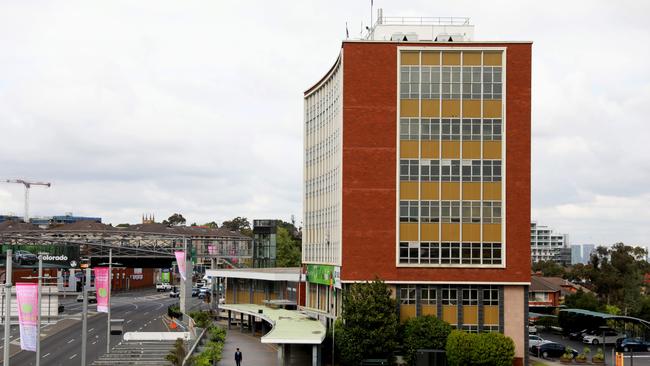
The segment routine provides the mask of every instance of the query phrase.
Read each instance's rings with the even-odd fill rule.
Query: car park
[[[530,347],[530,354],[541,357],[545,358],[554,357],[561,357],[566,351],[567,347],[559,343],[553,342],[546,342],[535,346]],[[574,358],[579,353],[574,349],[569,349]]]
[[[601,332],[594,332],[598,334],[590,334],[583,337],[583,343],[596,345],[601,344],[615,344],[617,339],[626,337],[624,334],[620,334],[615,331],[611,330],[605,330]]]
[[[591,329],[581,329],[583,330],[574,331],[569,333],[568,336],[570,340],[575,340],[582,341],[585,335],[587,335],[590,330]]]
[[[616,347],[615,347],[618,352],[650,352],[650,342],[644,340],[640,338],[620,338],[616,340]]]
[[[528,333],[531,334],[537,334],[538,332],[536,325],[530,324],[528,326]]]
[[[537,346],[548,341],[545,340],[541,337],[539,335],[529,334],[529,348],[533,346]]]

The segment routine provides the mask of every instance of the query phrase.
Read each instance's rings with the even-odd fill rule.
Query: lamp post
[[[82,289],[83,293],[83,300],[82,323],[82,336],[81,365],[86,365],[86,359],[87,337],[87,328],[88,306],[88,288],[90,287],[91,275],[91,271],[90,267],[86,267],[86,281]]]
[[[109,251],[109,263],[100,263],[100,265],[104,265],[108,264],[109,268],[108,279],[109,277],[108,286],[108,293],[107,316],[107,347],[106,354],[110,353],[110,338],[111,332],[110,328],[111,318],[111,299],[112,277],[112,264],[119,266],[123,265],[120,263],[112,263],[112,247]],[[118,275],[119,277],[119,272]]]
[[[10,336],[11,314],[11,295],[12,267],[12,249],[8,249],[6,253],[6,261],[5,268],[6,266],[5,287],[5,312],[4,335],[4,366],[9,365],[10,352],[9,354],[10,342],[9,340]]]
[[[42,312],[42,280],[44,279],[43,274],[43,263],[42,256],[50,253],[42,253],[38,252],[38,277],[29,276],[21,278],[26,279],[37,279],[38,283],[37,288],[37,324],[36,347],[36,366],[40,366],[40,344]],[[51,279],[49,276],[46,278]]]

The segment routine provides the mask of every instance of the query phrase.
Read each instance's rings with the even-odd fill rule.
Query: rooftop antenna
[[[373,10],[374,0],[370,0],[370,6],[371,4],[370,8],[371,18],[370,27],[373,27]]]

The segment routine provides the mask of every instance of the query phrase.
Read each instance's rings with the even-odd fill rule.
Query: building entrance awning
[[[248,304],[224,304],[219,306],[221,310],[231,311],[261,318],[268,322],[272,325],[272,330],[261,338],[261,343],[286,344],[307,344],[318,345],[322,343],[326,334],[326,330],[324,326],[320,321],[313,319],[299,311],[294,310],[276,309],[262,305]]]

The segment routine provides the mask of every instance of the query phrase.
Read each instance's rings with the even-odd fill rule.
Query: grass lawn
[[[532,366],[548,366],[548,365],[539,361],[533,361],[532,364]]]

